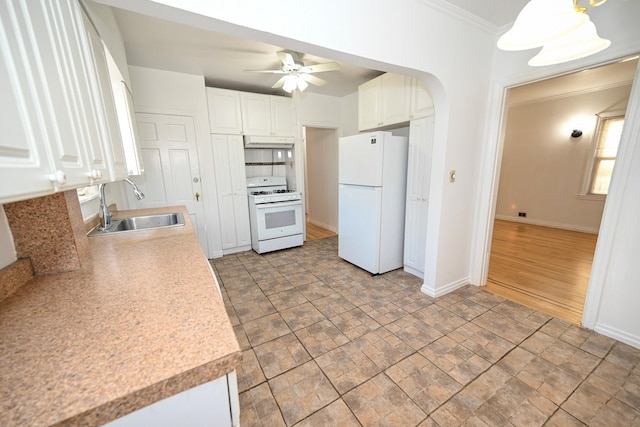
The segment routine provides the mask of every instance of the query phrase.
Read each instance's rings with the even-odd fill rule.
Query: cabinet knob
[[[56,172],[49,175],[49,178],[51,182],[59,184],[65,184],[67,179],[67,178],[66,174],[62,171],[61,170],[57,170]]]

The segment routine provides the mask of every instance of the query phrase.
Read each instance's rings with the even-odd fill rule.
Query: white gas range
[[[251,225],[252,248],[258,253],[263,253],[303,245],[303,222],[301,193],[287,190],[286,177],[271,176],[267,177],[247,177],[247,188],[249,195],[249,209]]]

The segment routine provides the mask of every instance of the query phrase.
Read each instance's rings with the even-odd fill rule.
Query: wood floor
[[[306,239],[307,241],[323,239],[329,237],[336,236],[336,233],[333,232],[315,225],[307,221],[306,226],[306,233],[307,231]]]
[[[596,242],[598,235],[556,229],[506,221],[495,220],[487,286],[486,290],[535,309],[576,324],[580,325]]]

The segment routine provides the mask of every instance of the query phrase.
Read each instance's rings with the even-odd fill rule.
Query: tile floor
[[[337,258],[337,237],[305,243],[303,247],[259,255],[251,251],[224,257],[212,262],[220,280],[224,299],[243,352],[243,361],[238,371],[242,426],[500,426],[581,426],[640,426],[640,350],[517,304],[470,285],[435,300],[418,291],[422,280],[398,270],[376,277]]]

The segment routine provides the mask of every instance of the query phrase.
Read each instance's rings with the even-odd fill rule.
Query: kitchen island
[[[101,425],[159,401],[233,373],[241,358],[241,352],[227,314],[212,270],[200,247],[186,210],[182,207],[120,211],[113,217],[182,211],[186,224],[182,226],[98,236],[89,238],[91,258],[80,270],[35,277],[0,304],[0,423],[4,426]]]

